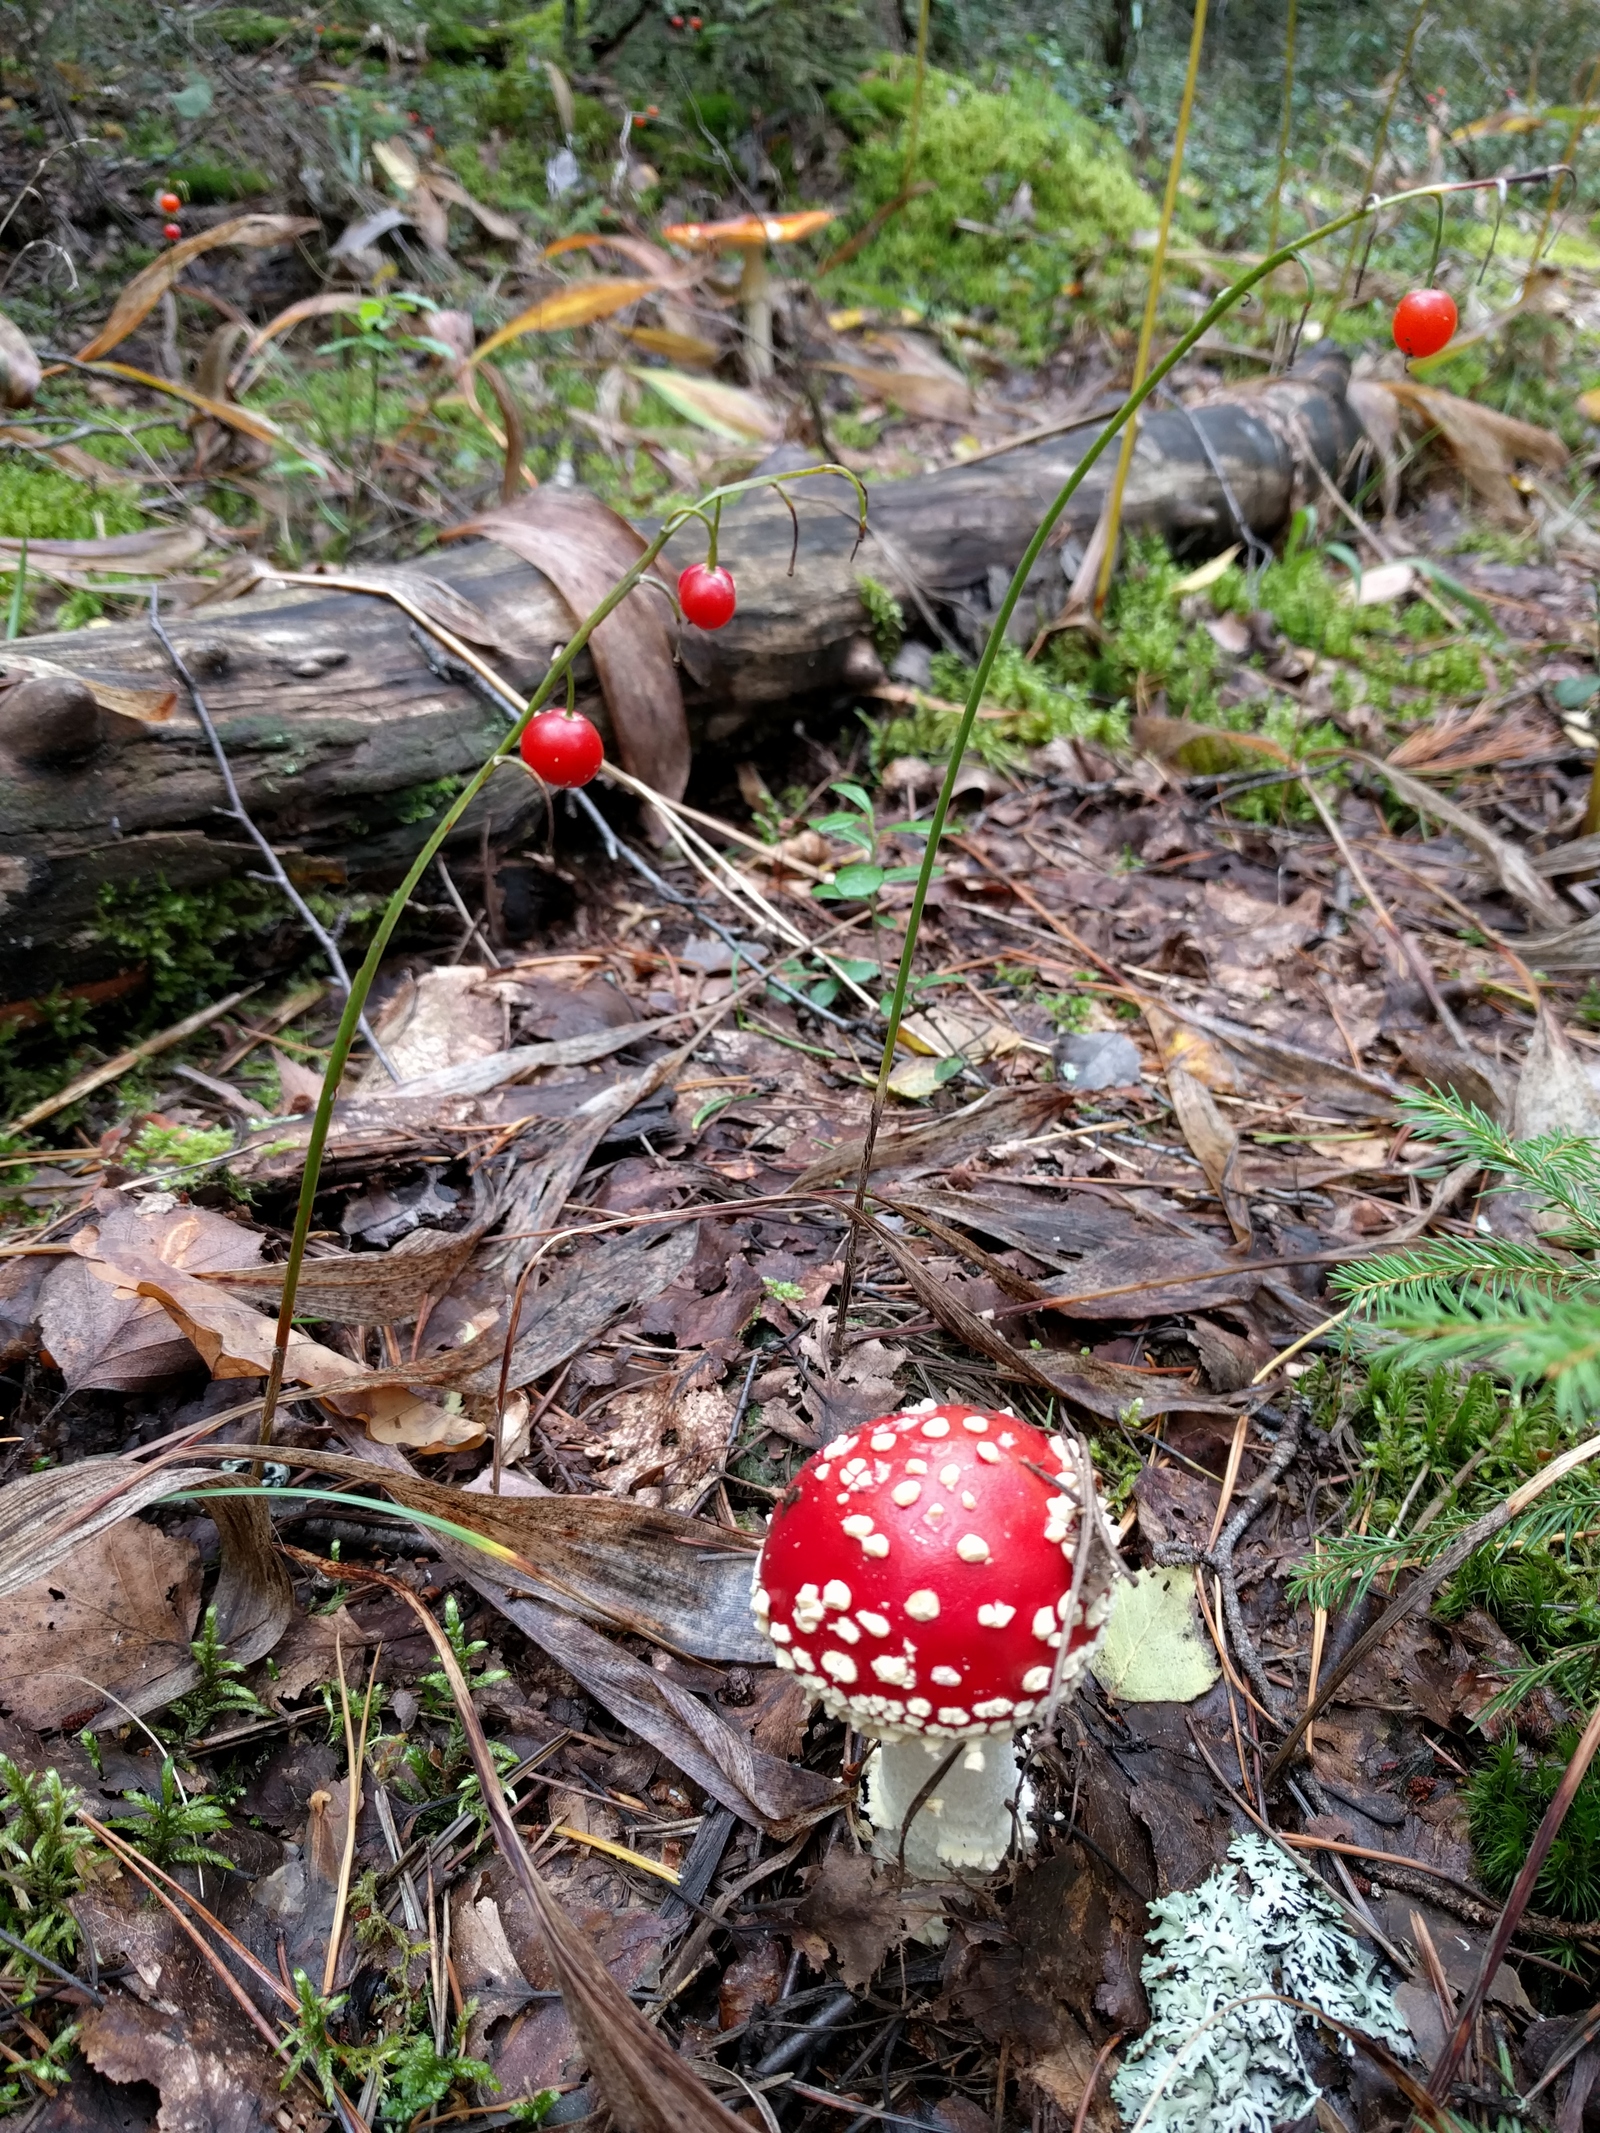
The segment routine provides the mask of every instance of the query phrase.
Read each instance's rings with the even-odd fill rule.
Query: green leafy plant
[[[810,826],[821,835],[850,843],[865,856],[838,867],[830,879],[813,884],[811,895],[822,901],[875,901],[883,886],[917,880],[918,867],[885,862],[879,846],[884,835],[927,836],[928,824],[906,821],[880,827],[871,798],[861,785],[851,780],[835,780],[829,788],[846,802],[845,807],[813,819]]]
[[[228,1713],[254,1717],[268,1716],[266,1708],[243,1681],[244,1665],[229,1658],[219,1634],[216,1607],[208,1606],[202,1619],[199,1636],[189,1646],[201,1677],[195,1688],[169,1706],[167,1729],[169,1736],[182,1742],[202,1737],[221,1716]]]
[[[231,1872],[232,1860],[204,1840],[231,1828],[226,1809],[212,1797],[187,1795],[179,1781],[173,1757],[163,1758],[157,1795],[138,1790],[123,1795],[131,1812],[108,1818],[110,1826],[125,1831],[136,1848],[158,1866],[208,1865]]]
[[[443,1666],[436,1666],[417,1681],[420,1715],[448,1727],[444,1740],[436,1744],[420,1738],[410,1741],[402,1752],[396,1778],[396,1788],[408,1799],[428,1801],[452,1800],[459,1809],[483,1817],[481,1789],[471,1761],[466,1732]],[[506,1670],[481,1663],[488,1641],[468,1639],[456,1598],[452,1595],[446,1599],[443,1626],[453,1654],[474,1696],[508,1678]],[[505,1772],[515,1766],[516,1754],[501,1743],[489,1744],[497,1768]]]
[[[82,2025],[73,2023],[66,2026],[31,2058],[15,2058],[8,2061],[0,2078],[0,2109],[6,2109],[32,2098],[33,2093],[26,2084],[30,2082],[57,2088],[69,2080],[69,2065]]]
[[[53,1767],[35,1775],[22,1770],[11,1758],[0,1756],[0,1879],[10,1900],[2,1906],[8,1930],[44,1955],[58,1962],[78,1944],[78,1926],[67,1904],[79,1886],[95,1840],[77,1819],[81,1799]]]
[[[1407,1093],[1402,1116],[1453,1165],[1467,1160],[1535,1197],[1550,1222],[1550,1243],[1498,1237],[1489,1228],[1472,1237],[1430,1240],[1399,1253],[1380,1255],[1340,1270],[1332,1285],[1355,1317],[1392,1332],[1410,1359],[1489,1367],[1514,1384],[1545,1383],[1552,1389],[1558,1415],[1572,1423],[1593,1412],[1600,1396],[1600,1274],[1588,1257],[1600,1248],[1600,1148],[1577,1136],[1551,1135],[1519,1142],[1481,1111],[1455,1095],[1433,1090]]]
[[[884,664],[888,665],[900,651],[905,636],[905,615],[901,603],[885,586],[868,576],[862,575],[857,578],[858,593],[869,622],[875,648]]]

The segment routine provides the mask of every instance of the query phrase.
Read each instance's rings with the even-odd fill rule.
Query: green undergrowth
[[[1471,1778],[1466,1796],[1475,1859],[1485,1887],[1496,1897],[1505,1898],[1525,1860],[1532,1840],[1578,1746],[1579,1728],[1561,1728],[1548,1754],[1528,1752],[1513,1739],[1501,1741]],[[1591,1765],[1569,1807],[1535,1883],[1530,1908],[1560,1918],[1586,1923],[1600,1916],[1600,1772]]]
[[[1062,339],[1075,309],[1120,315],[1127,301],[1130,237],[1156,223],[1156,206],[1136,182],[1118,145],[1031,74],[1018,73],[1004,93],[933,68],[927,77],[917,161],[918,177],[932,189],[895,213],[855,260],[829,278],[830,299],[895,307],[908,305],[925,315],[996,323],[1019,359],[1036,360]],[[831,95],[830,109],[854,140],[846,163],[854,185],[856,228],[899,196],[903,181],[914,71],[908,62],[888,61],[875,72]],[[1024,184],[1031,194],[1031,219],[1008,220]]]

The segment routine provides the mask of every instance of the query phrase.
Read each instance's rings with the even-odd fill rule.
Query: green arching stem
[[[911,980],[918,932],[957,778],[991,672],[1023,588],[1064,509],[1104,451],[1173,368],[1250,290],[1291,260],[1298,260],[1302,248],[1357,226],[1365,216],[1396,205],[1496,183],[1489,179],[1458,181],[1414,188],[1380,201],[1370,200],[1263,258],[1261,262],[1221,292],[1198,320],[1151,369],[1095,438],[1051,504],[1016,567],[975,668],[932,817],[908,915],[905,941],[891,998],[883,1050],[853,1202],[854,1215],[864,1212],[873,1151],[881,1122]],[[848,1241],[834,1326],[834,1353],[839,1353],[850,1302],[860,1222],[855,1221]]]
[[[1409,75],[1413,52],[1430,0],[1418,0],[1389,95],[1382,112],[1363,189],[1366,194],[1371,195],[1384,155],[1390,125],[1401,88]],[[1356,254],[1354,239],[1346,254],[1339,280],[1324,321],[1329,326],[1343,306]],[[1393,196],[1394,201],[1420,196],[1415,191]]]
[[[750,491],[816,475],[840,475],[850,481],[860,499],[862,532],[866,526],[867,497],[860,479],[845,466],[828,462],[791,474],[748,478],[715,490],[699,504],[672,514],[623,577],[584,620],[546,672],[509,731],[441,817],[383,912],[366,956],[351,985],[332,1046],[312,1122],[271,1360],[263,1396],[259,1442],[270,1443],[276,1405],[282,1389],[295,1302],[336,1095],[358,1030],[359,1021],[389,941],[407,903],[451,831],[501,763],[511,758],[530,719],[549,699],[596,628],[644,578],[675,532],[691,517],[703,517],[705,509]]]

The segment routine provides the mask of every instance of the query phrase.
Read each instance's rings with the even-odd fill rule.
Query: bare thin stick
[[[373,1654],[358,1737],[353,1736],[349,1694],[343,1666],[342,1635],[336,1634],[336,1661],[347,1753],[348,1787],[346,1832],[335,1904],[325,1961],[322,1994],[327,1999],[333,1991],[348,1900],[350,1879],[355,1852],[367,1737],[380,1646]]]
[[[292,882],[276,852],[245,809],[228,758],[197,683],[169,636],[160,617],[158,589],[151,587],[149,618],[151,630],[189,693],[192,706],[215,759],[229,804],[223,812],[235,820],[263,856],[270,880],[286,898],[318,944],[327,959],[336,982],[348,1000],[351,992],[351,979],[335,939],[321,923]],[[400,1077],[362,1014],[359,1024],[361,1033],[393,1082]]]
[[[1556,1837],[1600,1743],[1600,1706],[1598,1702],[1544,1816],[1481,1959],[1478,1975],[1463,2002],[1457,2022],[1430,2074],[1427,2092],[1437,2100],[1446,2094],[1471,2040],[1491,1986],[1515,1936]]]
[[[185,1040],[232,1010],[260,987],[251,986],[233,993],[94,1068],[19,1116],[3,1129],[7,1135],[23,1132],[110,1082],[115,1081],[143,1061]]]

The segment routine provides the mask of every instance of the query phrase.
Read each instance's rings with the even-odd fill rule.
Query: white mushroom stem
[[[906,1818],[924,1787],[934,1777],[953,1745],[947,1738],[916,1736],[879,1740],[866,1766],[866,1812],[874,1828],[874,1851],[891,1861],[899,1858],[903,1831],[905,1871],[914,1879],[943,1880],[954,1870],[989,1872],[1003,1861],[1018,1834],[1025,1849],[1033,1842],[1027,1815],[1033,1796],[1021,1772],[1012,1735],[993,1734],[960,1742],[955,1759],[906,1827]]]
[[[745,360],[748,379],[754,385],[759,385],[774,374],[772,324],[771,283],[766,245],[753,245],[745,248],[739,293],[745,329]]]

